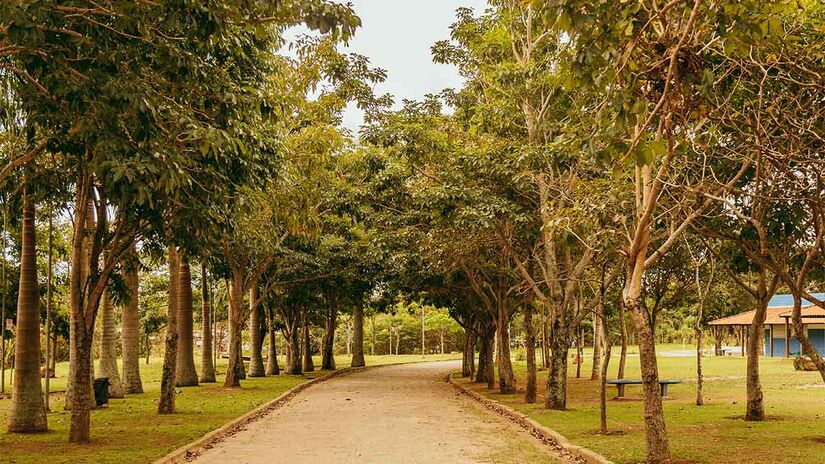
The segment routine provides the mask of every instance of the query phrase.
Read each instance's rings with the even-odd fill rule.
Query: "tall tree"
[[[122,307],[121,318],[122,326],[121,335],[123,359],[123,372],[122,379],[125,393],[130,394],[143,393],[143,390],[139,366],[139,331],[140,327],[139,320],[139,269],[140,263],[135,243],[130,244],[130,249],[124,264],[124,276],[129,293],[125,303]]]
[[[22,194],[23,202],[22,242],[17,315],[17,331],[14,370],[14,388],[11,408],[8,421],[8,431],[13,432],[35,432],[47,430],[47,421],[40,380],[40,330],[39,287],[37,277],[35,222],[35,203],[28,193],[29,189],[24,185]]]

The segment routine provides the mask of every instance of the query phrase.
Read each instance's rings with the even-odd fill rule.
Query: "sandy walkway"
[[[250,425],[246,429],[204,453],[196,462],[203,464],[248,463],[438,463],[563,463],[552,451],[517,427],[483,410],[477,405],[457,395],[453,388],[442,380],[445,375],[461,367],[457,362],[392,366],[349,375],[311,387],[282,408]]]

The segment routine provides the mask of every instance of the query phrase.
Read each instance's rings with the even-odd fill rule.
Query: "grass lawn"
[[[0,463],[117,463],[150,462],[273,399],[290,388],[324,374],[320,370],[305,376],[282,376],[243,380],[241,389],[224,389],[220,383],[178,389],[183,392],[177,396],[177,414],[166,416],[156,415],[157,399],[159,395],[162,359],[154,357],[148,365],[140,364],[145,394],[129,395],[124,399],[111,399],[108,407],[92,411],[92,445],[68,445],[69,414],[62,412],[63,394],[54,394],[51,398],[52,412],[48,417],[50,431],[42,434],[22,435],[5,433],[5,426],[11,401],[9,397],[0,401]],[[461,358],[457,355],[431,355],[424,358],[420,355],[396,356],[367,356],[367,365],[377,365]],[[51,381],[52,390],[64,390],[68,367],[67,363],[60,363],[57,369],[58,378]],[[349,366],[349,356],[336,357],[337,366]],[[218,364],[218,372],[225,372],[226,360]]]
[[[659,357],[660,378],[683,379],[686,383],[671,386],[669,392],[673,399],[665,401],[666,422],[674,455],[684,463],[825,463],[825,388],[817,372],[795,372],[791,360],[777,358],[761,358],[761,372],[768,422],[756,423],[742,420],[746,395],[745,371],[747,362],[741,357],[704,357],[705,406],[695,407],[696,384],[695,358]],[[599,425],[599,381],[590,381],[591,357],[582,366],[582,379],[575,379],[575,365],[571,361],[567,411],[549,411],[542,408],[547,372],[539,372],[539,405],[524,405],[522,395],[502,395],[487,391],[486,386],[468,384],[473,390],[505,403],[564,435],[574,443],[591,449],[618,463],[644,462],[644,432],[641,401],[608,402],[609,427],[615,434],[605,436],[596,433]],[[640,379],[638,355],[632,354],[627,359],[626,378]],[[521,361],[515,365],[522,388],[526,365]],[[628,386],[627,396],[641,396],[641,386]],[[615,378],[618,362],[615,356],[610,363],[610,378]],[[682,349],[681,345],[659,347],[659,352]],[[608,399],[615,396],[616,388],[608,385]]]

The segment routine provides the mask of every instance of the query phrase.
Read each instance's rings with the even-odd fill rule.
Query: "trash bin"
[[[108,403],[108,388],[110,383],[108,378],[96,378],[94,382],[93,386],[96,404],[98,407]]]

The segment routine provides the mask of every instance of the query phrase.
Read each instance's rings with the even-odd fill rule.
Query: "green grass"
[[[177,414],[161,417],[156,411],[162,359],[152,359],[149,365],[140,364],[145,394],[129,395],[124,399],[111,399],[108,407],[94,410],[92,414],[92,444],[82,446],[68,444],[69,414],[62,411],[63,394],[56,394],[51,397],[52,413],[48,414],[49,432],[29,435],[11,434],[4,432],[11,400],[0,398],[0,463],[26,464],[31,463],[117,463],[150,462],[275,398],[287,390],[324,373],[319,371],[303,376],[279,376],[241,381],[243,389],[224,389],[220,383],[183,388],[177,398]],[[379,365],[409,362],[455,359],[457,355],[433,355],[425,357],[419,355],[397,356],[367,356],[367,365]],[[51,380],[52,390],[64,389],[68,367],[66,363],[58,364],[57,379]],[[339,367],[349,366],[349,356],[335,357]],[[220,373],[225,372],[225,359],[217,366]]]
[[[696,385],[695,358],[659,357],[660,378],[683,379],[685,383],[669,387],[672,399],[665,402],[666,419],[671,445],[675,456],[685,463],[822,463],[825,455],[825,389],[817,372],[795,372],[792,360],[777,358],[761,358],[761,373],[768,421],[759,423],[742,421],[746,396],[745,372],[746,360],[740,357],[704,357],[705,406],[695,407]],[[608,402],[608,418],[610,431],[618,433],[604,436],[596,433],[599,425],[599,382],[590,380],[591,358],[582,367],[582,379],[575,379],[575,364],[571,363],[567,411],[547,411],[540,405],[525,405],[521,395],[500,395],[476,384],[468,384],[472,389],[511,406],[564,435],[574,443],[591,449],[618,463],[635,463],[645,461],[642,401]],[[628,356],[626,378],[640,379],[638,357]],[[539,403],[543,402],[547,372],[539,372]],[[526,369],[525,363],[516,363],[516,370],[522,388]],[[627,388],[628,396],[641,396],[641,386]],[[610,378],[615,378],[618,363],[615,357],[611,360]],[[608,386],[608,398],[615,397],[615,387]],[[682,346],[659,347],[659,352]]]

